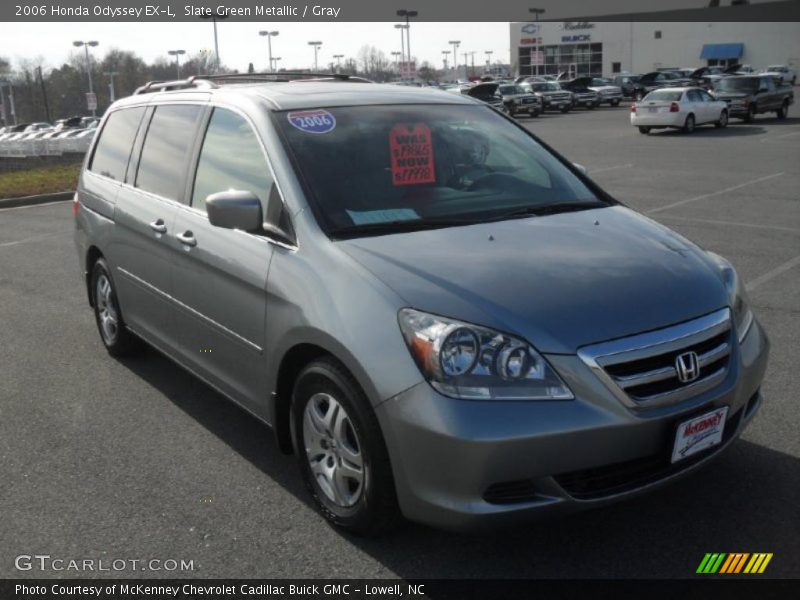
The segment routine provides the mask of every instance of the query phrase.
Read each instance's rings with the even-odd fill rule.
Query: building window
[[[662,37],[662,31],[658,30],[654,32],[654,38],[657,39],[661,39]]]
[[[616,74],[621,72],[621,63],[619,62],[612,62],[612,73]]]

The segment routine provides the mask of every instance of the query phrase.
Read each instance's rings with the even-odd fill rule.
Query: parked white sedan
[[[719,128],[726,127],[728,123],[728,107],[726,102],[716,100],[705,90],[694,87],[659,88],[651,92],[641,100],[631,105],[630,119],[633,126],[638,127],[641,134],[648,134],[652,129],[671,128],[680,129],[687,133],[691,133],[697,125],[712,124]]]

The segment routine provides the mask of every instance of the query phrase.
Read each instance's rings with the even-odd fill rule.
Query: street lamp
[[[314,68],[315,72],[318,71],[318,52],[319,48],[322,44],[322,41],[309,41],[308,44],[314,47]]]
[[[418,16],[418,11],[412,10],[401,9],[396,12],[397,16],[405,18],[406,42],[406,48],[408,60],[408,67],[410,70],[410,64],[412,60],[412,56],[410,44],[410,28],[409,19]]]
[[[458,67],[457,54],[457,50],[460,44],[460,40],[452,40],[447,43],[453,46],[453,66],[455,70],[455,74],[456,80],[458,77],[458,73],[457,71]]]
[[[399,24],[395,24],[394,27],[400,31],[401,43],[401,54],[400,63],[404,63],[406,59],[405,56],[405,39],[404,30],[408,28],[408,25]]]
[[[186,54],[186,51],[182,49],[177,49],[175,50],[169,50],[168,53],[170,55],[175,56],[176,62],[176,68],[177,78],[180,79],[180,55]]]
[[[447,71],[447,58],[450,54],[450,50],[442,50],[441,53],[443,57],[443,69]]]
[[[336,61],[337,68],[337,72],[339,72],[341,68],[341,59],[345,56],[342,54],[334,54],[333,57],[337,62]]]
[[[546,9],[540,8],[530,8],[529,7],[528,12],[535,15],[535,20],[539,22],[539,16],[547,11],[544,10]]]
[[[395,68],[399,70],[399,57],[401,56],[401,52],[397,51],[393,51],[392,50],[391,55],[395,57]]]
[[[91,40],[93,41],[74,41],[72,46],[79,47],[84,47],[85,53],[88,77],[89,85],[89,93],[93,95],[94,94],[92,72],[91,65],[91,61],[88,48],[98,46],[99,42]],[[92,116],[96,116],[96,108],[92,108]]]
[[[208,11],[204,11],[200,18],[205,19],[211,19],[213,23],[215,53],[215,62],[214,67],[215,73],[219,68],[220,64],[219,47],[218,41],[217,22],[218,19],[224,19],[228,18],[228,14]]]
[[[278,61],[282,60],[281,59],[281,57],[273,57],[273,60],[275,64],[275,70],[277,73],[278,69]]]
[[[268,46],[269,67],[269,71],[273,71],[273,61],[271,43],[271,37],[280,35],[278,31],[267,31],[263,30],[259,32],[259,36],[267,36]]]

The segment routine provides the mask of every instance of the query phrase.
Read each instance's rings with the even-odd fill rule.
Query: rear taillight
[[[72,212],[74,217],[77,217],[80,207],[80,203],[78,197],[78,193],[76,192],[73,197],[72,206]]]
[[[676,102],[672,102],[670,106],[670,112],[678,112],[680,111],[680,107],[678,103]]]
[[[637,107],[635,103],[633,103],[630,108],[630,112],[632,113],[636,113],[637,111]]]

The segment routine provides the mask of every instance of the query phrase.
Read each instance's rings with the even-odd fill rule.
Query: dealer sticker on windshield
[[[336,119],[332,114],[324,110],[319,109],[315,110],[310,110],[289,112],[287,116],[290,123],[296,128],[304,132],[320,134],[327,133],[333,130],[336,125]]]
[[[728,409],[727,405],[725,406],[682,423],[678,426],[672,455],[672,464],[721,443]]]
[[[423,123],[414,124],[397,124],[390,131],[390,146],[392,181],[394,186],[431,183],[435,182],[435,170],[432,140],[430,127]]]

